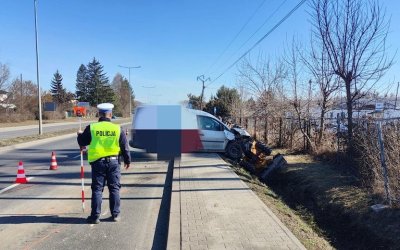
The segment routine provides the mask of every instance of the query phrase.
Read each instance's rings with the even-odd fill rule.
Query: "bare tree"
[[[126,79],[119,73],[117,73],[114,77],[111,85],[117,97],[114,103],[116,107],[115,106],[116,115],[122,115],[120,116],[126,117],[130,115],[130,102],[131,102],[130,98],[132,98],[132,90],[127,79]],[[132,102],[133,104],[133,99]]]
[[[278,61],[276,64],[272,65],[269,59],[264,56],[260,53],[255,62],[253,62],[248,58],[244,59],[238,69],[239,73],[239,79],[240,85],[244,87],[257,101],[255,106],[252,110],[254,119],[261,118],[264,122],[264,138],[267,143],[268,140],[268,121],[280,114],[282,110],[277,107],[279,89],[281,89],[285,75],[285,70],[282,62]]]
[[[312,101],[310,97],[306,100],[302,99],[301,96],[305,96],[304,91],[304,86],[305,85],[301,84],[300,77],[302,70],[302,59],[301,50],[299,47],[299,45],[293,37],[291,46],[285,53],[285,61],[287,65],[288,71],[288,80],[290,81],[293,93],[292,94],[292,101],[290,102],[295,112],[297,122],[299,126],[302,135],[306,139],[312,150],[313,148],[312,141],[310,137],[307,133],[305,126],[301,126],[306,116],[310,116],[309,111],[304,107],[309,107],[310,102]],[[308,90],[309,94],[310,92],[309,88]]]
[[[275,65],[272,65],[270,60],[268,59],[260,53],[255,63],[247,58],[243,60],[241,65],[238,70],[239,70],[239,78],[241,83],[249,92],[253,96],[257,99],[260,105],[259,106],[267,112],[274,112],[270,108],[276,96],[277,91],[282,84],[285,76],[285,71],[284,67],[282,63],[278,61]]]
[[[338,77],[333,74],[331,65],[329,62],[325,47],[321,43],[321,47],[312,37],[311,42],[311,50],[309,56],[301,58],[303,62],[311,72],[314,78],[314,84],[318,86],[319,91],[318,106],[321,108],[319,120],[320,120],[317,143],[320,144],[322,140],[323,133],[325,126],[325,115],[327,111],[332,105],[331,98],[332,100],[332,94],[338,90],[340,85],[339,86]]]
[[[233,111],[235,119],[234,123],[238,124],[242,126],[243,126],[244,121],[243,119],[246,114],[249,113],[245,104],[246,100],[248,100],[250,95],[245,85],[245,82],[239,80],[236,84],[236,89],[238,90],[239,98],[237,101],[238,102],[234,104],[234,111]]]
[[[334,73],[344,82],[346,93],[347,116],[348,128],[349,153],[352,149],[353,123],[353,105],[356,99],[362,97],[362,91],[365,92],[371,88],[384,74],[393,64],[393,59],[386,57],[386,40],[388,32],[389,23],[385,18],[385,13],[376,0],[339,0],[335,1],[325,0],[312,0],[311,4],[312,10],[311,15],[314,28],[313,30],[315,37],[321,40]]]
[[[267,92],[274,91],[278,85],[282,80],[284,76],[284,68],[282,63],[278,62],[274,65],[272,65],[270,59],[266,57],[260,53],[255,62],[252,62],[250,58],[245,58],[239,68],[239,73],[240,81],[247,83],[243,85],[255,96],[259,97]]]
[[[10,76],[10,72],[8,66],[5,64],[0,63],[0,90],[5,90],[7,86],[6,85],[7,82]]]
[[[20,81],[20,79],[16,79],[11,82],[9,90],[11,97],[10,101],[17,106],[17,110],[19,114],[24,115],[24,119],[31,119],[36,117],[38,111],[37,100],[37,93],[38,89],[36,84],[31,81]]]

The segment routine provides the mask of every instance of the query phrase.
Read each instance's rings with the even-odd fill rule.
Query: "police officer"
[[[101,213],[102,194],[106,182],[109,190],[109,205],[112,217],[112,220],[116,222],[120,220],[120,196],[119,191],[121,186],[120,181],[121,174],[118,160],[118,156],[122,154],[125,169],[130,168],[130,155],[129,148],[126,137],[119,125],[111,123],[112,112],[113,104],[107,103],[103,103],[96,106],[99,110],[99,121],[86,127],[84,131],[78,131],[78,135],[77,139],[78,143],[81,147],[89,145],[88,154],[88,160],[91,165],[92,181],[91,187],[92,191],[91,210],[91,214],[87,219],[87,223],[96,224],[100,222],[99,218]]]

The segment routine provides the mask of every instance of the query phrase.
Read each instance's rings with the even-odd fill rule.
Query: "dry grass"
[[[313,222],[313,216],[310,214],[305,215],[304,210],[300,213],[297,211],[292,209],[283,202],[282,199],[267,186],[242,168],[238,167],[234,162],[224,159],[231,164],[233,169],[238,175],[257,195],[271,210],[289,229],[300,241],[307,249],[332,249],[333,247],[324,239],[322,231],[317,228]]]
[[[400,230],[400,211],[395,209],[389,209],[377,214],[369,209],[374,203],[374,197],[370,195],[368,191],[358,185],[359,180],[348,172],[331,165],[318,161],[307,155],[289,155],[285,157],[288,163],[287,167],[270,177],[268,184],[288,205],[302,215],[311,214],[313,219],[310,224],[323,232],[335,248],[342,249],[396,249],[400,242],[399,234]]]

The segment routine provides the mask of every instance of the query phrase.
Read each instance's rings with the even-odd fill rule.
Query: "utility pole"
[[[38,100],[39,118],[39,135],[41,135],[43,134],[42,129],[42,112],[41,97],[41,93],[39,77],[39,62],[38,45],[38,41],[37,22],[37,0],[34,0],[34,8],[35,32],[36,50],[36,72],[37,76],[38,94]]]
[[[129,80],[129,86],[132,90],[133,92],[133,88],[131,87],[130,72],[131,69],[140,68],[142,67],[140,66],[126,66],[118,65],[119,67],[128,69],[129,75],[128,82]],[[132,114],[132,92],[130,92],[129,101],[130,99],[129,104],[129,115],[131,118]]]
[[[202,83],[202,90],[200,98],[200,110],[202,110],[203,98],[204,94],[205,84],[206,81],[210,81],[211,79],[208,77],[206,80],[205,77],[206,76],[202,75],[197,77],[197,82],[199,79]]]
[[[20,74],[20,106],[19,110],[22,111],[23,101],[24,97],[23,99],[23,85],[22,78],[22,74]]]
[[[398,81],[396,93],[395,104],[395,109],[397,109],[397,100],[399,87],[399,83]]]

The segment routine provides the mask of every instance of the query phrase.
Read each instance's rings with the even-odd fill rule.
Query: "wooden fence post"
[[[303,132],[304,130],[303,139],[303,151],[306,151],[306,135],[305,137],[306,131],[306,121],[304,118],[303,123]],[[300,125],[301,127],[301,122]]]
[[[310,151],[311,147],[311,143],[310,145],[311,139],[311,121],[309,118],[307,125],[307,135],[309,139],[309,141],[307,138],[307,151]]]
[[[290,135],[290,148],[293,148],[293,138],[294,132],[293,134],[294,127],[293,122],[293,118],[290,118],[290,129],[289,127]],[[298,125],[301,126],[301,124]]]
[[[282,125],[283,121],[281,120],[283,120],[281,116],[279,119],[279,133],[278,146],[281,147],[282,147]]]
[[[254,117],[254,139],[257,139],[257,117]]]
[[[266,116],[264,126],[264,141],[267,145],[268,143],[268,119]]]

